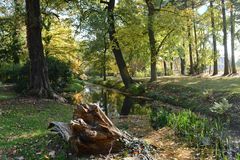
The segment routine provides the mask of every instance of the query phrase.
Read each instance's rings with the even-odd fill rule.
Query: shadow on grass
[[[55,102],[45,102],[42,104],[17,104],[8,106],[4,106],[1,110],[0,122],[1,126],[0,139],[0,150],[3,156],[0,159],[8,158],[12,158],[22,156],[27,159],[46,159],[49,152],[54,151],[59,158],[57,159],[65,159],[60,157],[66,156],[66,149],[64,149],[66,146],[63,141],[58,138],[60,137],[49,133],[47,130],[48,123],[52,121],[58,121],[69,122],[72,116],[72,112],[73,108],[69,105],[59,104]]]

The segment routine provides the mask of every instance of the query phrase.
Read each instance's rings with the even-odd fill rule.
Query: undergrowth
[[[228,138],[225,132],[224,124],[218,119],[210,119],[199,116],[189,110],[187,110],[177,113],[171,113],[161,108],[151,113],[151,120],[152,126],[156,129],[161,128],[165,126],[168,126],[174,129],[177,134],[191,146],[195,147],[200,150],[206,148],[210,151],[212,151],[217,159],[223,159],[228,157],[226,156],[233,156],[228,154],[229,150],[232,147],[228,143]]]

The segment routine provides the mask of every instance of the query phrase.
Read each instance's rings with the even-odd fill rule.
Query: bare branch
[[[100,1],[100,3],[103,3],[108,5],[109,3],[109,2],[101,0]]]

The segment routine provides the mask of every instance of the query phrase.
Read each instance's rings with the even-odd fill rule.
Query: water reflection
[[[107,116],[111,116],[116,117],[123,115],[123,116],[130,115],[145,115],[150,112],[150,105],[148,105],[145,101],[137,99],[134,99],[128,96],[125,96],[117,92],[112,90],[108,90],[102,87],[89,84],[85,86],[85,88],[81,94],[83,95],[82,103],[97,103],[103,109]]]

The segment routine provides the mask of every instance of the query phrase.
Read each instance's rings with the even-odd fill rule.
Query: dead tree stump
[[[73,150],[76,154],[96,154],[100,153],[102,154],[112,152],[118,152],[124,147],[124,143],[121,139],[126,138],[126,135],[119,130],[96,104],[81,104],[74,110],[73,119],[70,123],[54,122],[50,123],[49,128],[53,131],[59,133],[70,145]]]

